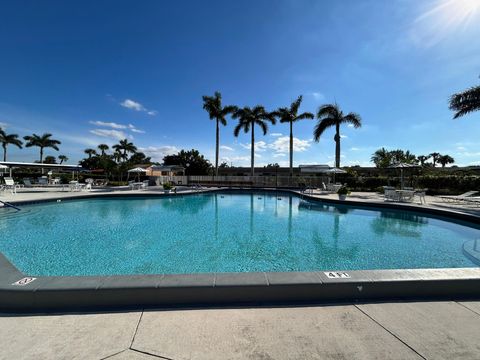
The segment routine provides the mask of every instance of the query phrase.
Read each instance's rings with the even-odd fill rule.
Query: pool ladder
[[[15,206],[10,203],[6,202],[0,200],[0,203],[4,205],[4,207],[10,207],[18,211],[22,210],[21,209]]]

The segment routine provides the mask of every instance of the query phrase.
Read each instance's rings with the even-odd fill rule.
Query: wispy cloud
[[[325,99],[325,97],[322,93],[318,92],[311,92],[307,94],[311,96],[317,101],[320,101]]]
[[[128,135],[124,132],[119,130],[113,130],[115,129],[110,130],[106,129],[94,129],[89,132],[97,136],[109,138],[117,139],[119,140],[127,138],[131,138],[133,137]]]
[[[235,150],[231,147],[223,145],[222,146],[221,144],[220,149],[229,151],[233,151]]]
[[[89,121],[89,123],[96,126],[105,127],[110,127],[114,129],[126,129],[127,127],[127,125],[120,124],[113,122],[94,121]]]
[[[259,152],[263,152],[267,150],[268,146],[266,142],[264,141],[257,141],[259,142],[255,142],[255,151]],[[246,144],[240,143],[240,147],[241,146],[246,149],[250,150],[251,148],[251,143]]]
[[[155,110],[147,109],[145,106],[138,102],[131,99],[126,99],[121,102],[120,103],[121,106],[135,111],[142,112],[146,112],[148,115],[153,116],[157,115],[159,113]]]
[[[284,135],[281,133],[270,133],[270,136],[274,137],[278,137]]]
[[[0,122],[0,127],[5,128],[7,128],[9,124],[4,122]]]

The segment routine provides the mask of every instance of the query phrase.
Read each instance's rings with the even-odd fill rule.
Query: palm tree
[[[97,146],[99,147],[98,148],[101,152],[101,156],[105,156],[106,151],[109,150],[109,146],[106,144],[101,144]]]
[[[84,150],[84,153],[87,154],[89,159],[93,156],[96,155],[96,150],[94,149],[88,148]]]
[[[451,156],[447,155],[441,155],[438,159],[438,161],[442,166],[443,169],[447,164],[452,164],[456,161]]]
[[[62,163],[65,162],[69,160],[69,158],[65,155],[59,155],[58,158],[60,162],[60,164],[64,164]]]
[[[127,158],[127,153],[135,153],[137,150],[136,146],[132,143],[127,140],[129,139],[124,139],[119,141],[119,144],[113,145],[112,148],[116,151],[122,154],[122,158],[126,160]]]
[[[361,127],[361,119],[360,115],[351,112],[346,115],[341,111],[337,104],[327,104],[320,107],[317,114],[318,122],[314,130],[314,139],[317,143],[321,136],[327,128],[335,126],[336,132],[334,138],[336,144],[335,159],[335,167],[340,168],[340,125],[345,124],[352,124],[356,128]]]
[[[435,167],[441,155],[441,154],[437,152],[434,152],[430,154],[429,153],[429,157],[433,158],[432,159],[433,167]]]
[[[219,129],[219,125],[221,124],[225,127],[227,123],[226,120],[226,116],[233,113],[239,109],[235,106],[228,106],[222,107],[222,100],[220,92],[215,92],[214,96],[203,96],[203,107],[209,114],[211,120],[216,119],[216,146],[215,169],[215,175],[218,176],[219,147],[220,138]]]
[[[425,166],[425,162],[431,157],[428,155],[421,155],[417,157],[417,158],[423,168]]]
[[[3,157],[3,161],[6,162],[7,158],[7,147],[9,144],[17,146],[18,148],[22,148],[22,141],[18,139],[18,135],[16,134],[7,134],[1,127],[0,130],[0,143],[2,144],[4,156]]]
[[[305,119],[314,119],[314,115],[310,112],[306,112],[298,114],[299,105],[300,107],[302,100],[302,96],[300,95],[295,102],[290,105],[290,108],[286,107],[280,108],[277,111],[273,112],[274,116],[278,117],[280,123],[289,123],[290,129],[290,149],[289,147],[290,155],[290,176],[293,176],[293,123]]]
[[[384,168],[388,167],[391,163],[392,158],[391,153],[386,149],[382,147],[383,148],[379,149],[372,155],[371,160],[375,165],[376,167],[380,168]]]
[[[460,93],[457,93],[451,96],[449,104],[449,108],[454,111],[456,111],[454,118],[455,119],[465,115],[471,112],[478,111],[480,110],[480,86],[476,86],[468,89]]]
[[[239,109],[232,115],[232,118],[240,120],[234,130],[234,136],[237,138],[242,128],[246,134],[251,130],[251,176],[254,176],[254,158],[255,138],[255,134],[254,130],[256,124],[262,129],[264,135],[266,135],[268,128],[267,122],[272,122],[270,123],[275,124],[275,118],[274,114],[266,111],[263,106],[258,105],[253,108],[246,107]]]
[[[51,139],[52,134],[48,133],[44,133],[46,134],[40,135],[34,134],[30,136],[25,136],[24,138],[27,142],[25,146],[30,147],[35,146],[40,148],[40,163],[44,162],[43,161],[43,152],[44,148],[52,148],[57,151],[59,150],[58,146],[56,146],[62,144],[59,140]]]

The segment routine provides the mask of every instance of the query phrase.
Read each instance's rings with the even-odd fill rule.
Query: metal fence
[[[318,188],[322,188],[323,184],[329,184],[329,176],[296,176],[292,177],[288,176],[207,176],[156,176],[151,178],[158,186],[168,182],[178,185],[189,185],[218,186],[243,187],[279,187],[302,188],[307,187]]]

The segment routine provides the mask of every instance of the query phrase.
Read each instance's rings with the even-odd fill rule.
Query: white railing
[[[197,184],[201,185],[243,187],[293,187],[300,188],[304,187],[317,188],[322,188],[324,184],[328,184],[330,179],[326,176],[252,176],[170,176],[156,176],[151,177],[157,185],[161,185],[165,183],[173,183],[177,185],[193,185]]]

